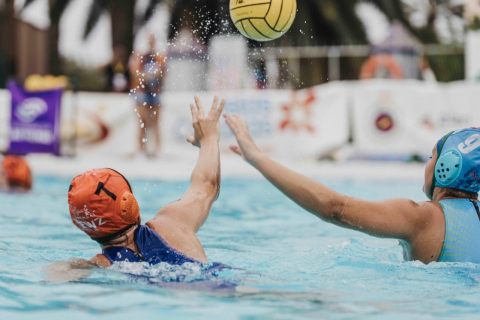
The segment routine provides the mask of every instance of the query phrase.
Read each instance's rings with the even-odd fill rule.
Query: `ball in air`
[[[269,41],[277,39],[287,32],[290,28],[296,16],[297,6],[296,0],[230,0],[230,15],[234,24],[241,34],[250,39],[258,41]]]

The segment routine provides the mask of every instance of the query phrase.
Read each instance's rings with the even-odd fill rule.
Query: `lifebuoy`
[[[386,68],[390,74],[393,79],[404,79],[404,75],[403,71],[401,67],[394,57],[388,54],[375,54],[365,61],[361,68],[360,75],[360,79],[369,79],[373,78],[377,69],[381,67]]]

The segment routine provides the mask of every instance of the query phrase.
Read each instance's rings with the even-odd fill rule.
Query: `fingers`
[[[236,115],[226,114],[224,114],[224,116],[226,120],[227,125],[230,127],[234,134],[236,133],[241,126],[242,122],[243,119],[240,117]]]
[[[209,112],[209,116],[215,115],[217,111],[218,101],[218,96],[215,95],[213,101],[212,106]]]
[[[186,139],[187,141],[188,142],[192,144],[196,143],[195,142],[194,136],[190,133],[189,132]]]
[[[233,115],[228,114],[224,114],[224,117],[227,124],[234,133],[235,133],[235,129],[234,131],[235,125],[233,121],[232,116]]]
[[[216,113],[216,119],[219,119],[223,111],[226,101],[225,99],[222,99],[220,103],[220,105]]]
[[[209,117],[213,115],[214,119],[219,119],[219,118],[223,111],[226,102],[225,98],[221,100],[220,105],[218,104],[219,98],[216,94],[213,100],[212,106],[208,114]],[[196,106],[191,105],[192,119],[197,119],[201,117],[204,117],[205,113],[203,106],[199,97],[197,96],[194,97]]]
[[[236,145],[230,145],[230,149],[235,153],[241,156],[242,154],[240,147]]]
[[[204,114],[204,109],[201,103],[200,99],[197,95],[194,97],[196,105],[198,110],[197,117],[204,117],[205,113]]]
[[[194,104],[190,104],[190,107],[192,115],[192,122],[196,122],[198,120],[197,117],[197,109],[195,105]]]

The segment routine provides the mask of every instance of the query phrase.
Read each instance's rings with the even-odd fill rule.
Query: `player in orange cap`
[[[26,191],[30,190],[32,187],[32,177],[30,169],[28,164],[26,160],[20,156],[12,155],[8,155],[4,157],[0,167],[0,187],[5,190]]]
[[[102,246],[102,252],[89,260],[96,265],[106,267],[116,262],[126,261],[135,262],[145,261],[151,264],[166,262],[173,265],[180,265],[187,262],[208,262],[206,255],[196,233],[208,217],[212,205],[219,193],[220,185],[220,165],[219,146],[220,130],[219,119],[224,107],[225,99],[218,104],[218,98],[215,97],[210,112],[206,116],[199,98],[195,96],[195,104],[191,105],[194,133],[187,138],[189,142],[200,148],[199,158],[191,176],[191,184],[181,199],[162,208],[153,219],[142,225],[139,207],[129,183],[126,178],[113,169],[94,169],[79,175],[72,180],[68,195],[69,210],[73,223],[81,230]]]

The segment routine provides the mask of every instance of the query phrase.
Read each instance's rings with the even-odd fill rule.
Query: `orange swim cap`
[[[32,185],[32,177],[30,169],[28,164],[26,160],[20,156],[12,155],[8,155],[4,157],[2,162],[2,166],[5,173],[8,184],[12,187],[21,187],[27,189],[31,189]]]
[[[110,238],[122,233],[132,225],[140,223],[140,211],[136,200],[132,193],[131,187],[127,180],[119,173],[111,169],[93,169],[77,176],[72,181],[69,190],[68,197],[69,209],[72,221],[77,227],[93,239],[101,243],[104,237]]]

